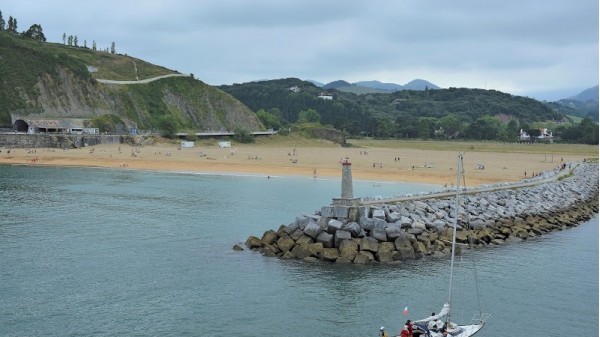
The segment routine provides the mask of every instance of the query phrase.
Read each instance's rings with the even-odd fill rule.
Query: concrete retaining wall
[[[20,133],[16,134],[0,134],[0,146],[11,148],[71,148],[97,145],[102,144],[115,144],[121,142],[121,136],[117,135],[73,135],[51,134],[27,134]]]

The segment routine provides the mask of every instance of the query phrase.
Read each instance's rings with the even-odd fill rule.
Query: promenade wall
[[[101,144],[113,144],[121,142],[121,136],[117,135],[100,135],[46,134],[4,133],[6,134],[0,134],[0,146],[10,148],[75,148],[87,146],[93,146]]]

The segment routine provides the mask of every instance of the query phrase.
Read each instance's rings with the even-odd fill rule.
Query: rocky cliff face
[[[64,68],[58,68],[56,74],[43,74],[36,83],[34,93],[22,91],[20,96],[26,103],[27,108],[38,112],[35,117],[90,118],[105,114],[114,114],[124,120],[137,123],[139,129],[150,129],[157,126],[157,116],[170,115],[183,129],[204,130],[234,130],[238,127],[251,131],[261,130],[263,126],[250,109],[228,94],[197,80],[187,77],[167,78],[144,84],[103,84],[91,79],[83,79]]]

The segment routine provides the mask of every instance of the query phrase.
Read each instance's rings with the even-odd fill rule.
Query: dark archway
[[[27,132],[29,129],[29,125],[24,120],[18,119],[20,120],[15,121],[14,126],[15,130],[18,132]]]

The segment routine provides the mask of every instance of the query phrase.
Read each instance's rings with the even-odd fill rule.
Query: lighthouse
[[[354,198],[353,193],[353,185],[351,167],[351,163],[348,157],[341,160],[342,167],[341,198],[333,198],[333,205],[345,205],[349,206],[356,205],[359,199],[360,198]]]

